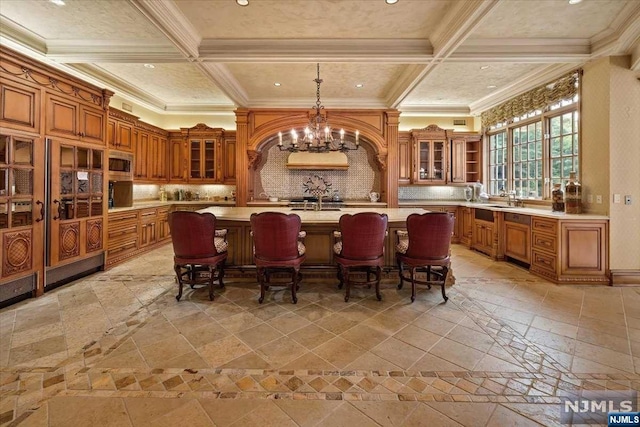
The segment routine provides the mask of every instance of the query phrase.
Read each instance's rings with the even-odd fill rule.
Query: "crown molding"
[[[358,99],[358,100],[339,98],[323,98],[323,105],[327,109],[387,109],[388,107],[383,99],[373,98]],[[311,109],[315,100],[310,98],[286,98],[275,100],[268,98],[257,98],[251,100],[248,108],[300,108]]]
[[[390,89],[386,97],[386,104],[392,107],[389,108],[398,108],[398,106],[401,102],[410,92],[415,86],[417,82],[421,81],[429,65],[408,65]]]
[[[592,57],[594,58],[611,55],[629,54],[634,45],[639,42],[640,34],[640,2],[629,2],[608,28],[591,39],[592,47]]]
[[[22,53],[26,53],[31,55],[35,54],[44,55],[47,51],[47,42],[41,37],[4,16],[0,15],[0,38],[10,40],[17,46],[18,46]]]
[[[131,99],[136,103],[143,107],[151,110],[155,112],[163,112],[165,108],[164,101],[140,89],[94,65],[86,64],[70,64],[69,67],[86,76],[99,81],[120,96],[126,95],[127,98]]]
[[[181,52],[189,59],[194,59],[198,57],[198,49],[202,39],[198,32],[172,0],[128,0],[132,6],[138,10],[158,28],[176,47]]]
[[[52,40],[47,43],[47,56],[59,62],[74,63],[88,62],[107,63],[124,62],[128,63],[167,62],[186,62],[183,56],[172,44],[164,44],[135,41],[87,40]]]
[[[479,61],[502,62],[541,62],[545,63],[556,62],[577,62],[589,60],[591,53],[591,44],[589,39],[542,39],[538,38],[526,39],[502,39],[489,38],[485,39],[470,39],[461,44],[457,50],[448,57],[446,61],[457,62],[472,62]]]
[[[235,115],[234,112],[236,108],[235,106],[227,104],[180,104],[177,103],[173,104],[166,104],[163,111],[167,113],[177,114],[194,115],[205,114],[222,116]]]
[[[449,9],[435,31],[431,41],[434,47],[434,56],[437,58],[446,58],[456,50],[469,36],[478,25],[485,20],[490,13],[502,0],[480,0],[478,1],[467,1],[454,3],[453,7]]]
[[[569,63],[557,64],[550,65],[523,76],[519,80],[515,81],[486,97],[474,102],[469,105],[471,115],[476,115],[529,90],[533,89],[541,85],[546,84],[563,75],[577,68],[577,64]]]
[[[436,104],[427,106],[421,105],[401,105],[399,109],[401,116],[408,117],[418,117],[426,115],[431,116],[442,117],[457,116],[472,117],[468,106],[460,105],[440,105]]]
[[[305,61],[316,62],[368,62],[403,63],[428,62],[432,57],[433,49],[428,40],[424,39],[272,39],[204,39],[200,46],[200,59],[204,61],[219,62],[297,62]]]
[[[236,106],[243,107],[249,104],[249,96],[244,89],[225,65],[221,64],[213,63],[196,62],[195,65],[219,88]]]

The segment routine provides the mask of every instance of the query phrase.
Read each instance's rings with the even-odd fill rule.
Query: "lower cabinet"
[[[494,243],[494,223],[487,221],[476,219],[475,218],[472,239],[472,248],[493,257],[495,256]]]
[[[159,208],[135,209],[124,212],[112,213],[108,214],[108,239],[106,268],[110,267],[154,248],[171,238],[168,219],[170,207],[161,207]]]
[[[504,255],[530,265],[531,259],[531,248],[530,227],[531,217],[527,215],[523,215],[511,213],[505,213],[503,226],[504,234]]]
[[[467,246],[471,246],[471,242],[473,233],[473,209],[468,207],[458,207],[458,235],[460,243]]]

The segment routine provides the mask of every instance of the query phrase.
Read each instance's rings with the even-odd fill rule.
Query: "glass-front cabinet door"
[[[63,143],[53,140],[51,144],[51,207],[50,221],[51,231],[48,265],[53,266],[103,249],[104,197],[104,150],[84,147]]]
[[[206,180],[211,181],[216,178],[215,161],[215,147],[216,141],[211,139],[192,139],[190,142],[190,180]]]
[[[1,271],[1,279],[18,277],[22,275],[28,275],[41,268],[42,262],[38,254],[43,252],[43,244],[42,237],[44,221],[43,152],[37,145],[40,139],[9,134],[0,134],[0,238],[2,242]]]
[[[416,140],[416,156],[418,160],[416,167],[416,172],[413,177],[417,183],[432,184],[440,184],[445,182],[446,156],[446,142],[437,140]]]

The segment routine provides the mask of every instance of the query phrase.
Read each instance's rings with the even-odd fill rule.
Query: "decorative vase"
[[[570,174],[570,178],[565,187],[565,207],[566,213],[576,214],[580,214],[582,211],[582,193],[581,184],[577,181],[576,174],[573,170]]]
[[[552,212],[564,212],[565,210],[564,192],[561,188],[561,184],[557,183],[558,184],[554,184],[554,188],[552,192]]]

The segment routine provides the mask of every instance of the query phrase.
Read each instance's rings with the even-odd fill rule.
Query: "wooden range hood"
[[[297,170],[346,170],[349,165],[346,153],[335,151],[321,153],[313,152],[294,152],[290,154],[287,160],[287,168]]]

